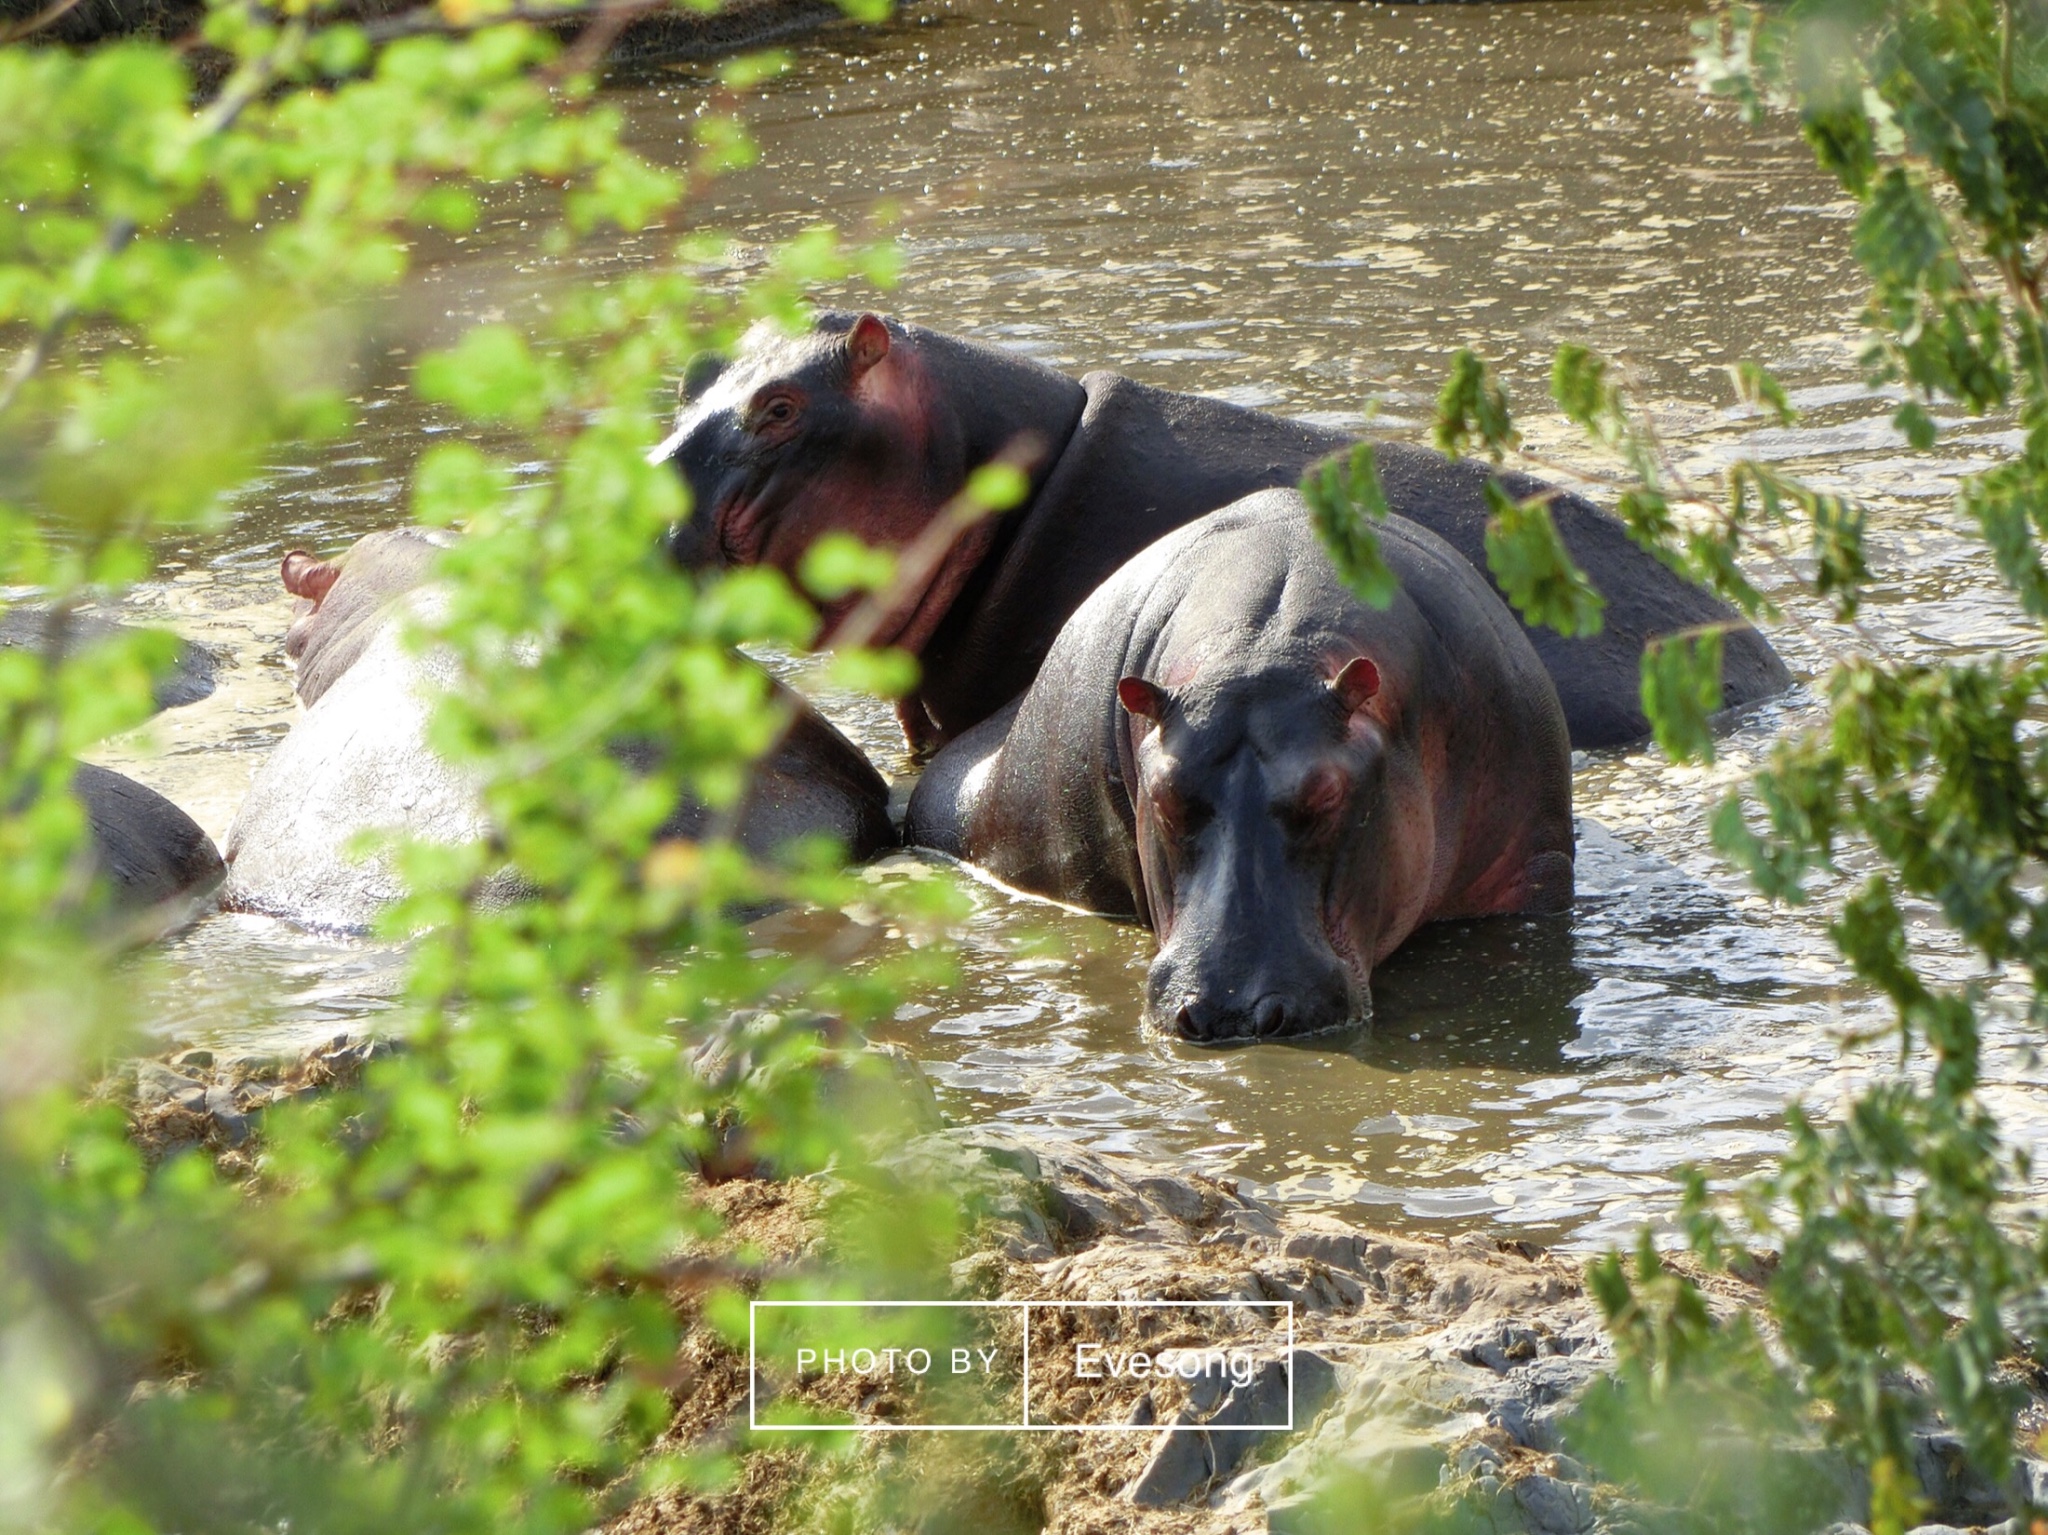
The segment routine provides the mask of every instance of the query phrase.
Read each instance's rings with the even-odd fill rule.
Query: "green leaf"
[[[415,374],[416,387],[424,399],[452,406],[474,419],[530,426],[538,422],[548,409],[550,393],[548,375],[524,338],[508,325],[496,324],[474,327],[450,350],[431,354],[421,360]]]
[[[821,673],[821,686],[831,690],[854,692],[880,698],[904,698],[914,691],[919,681],[920,671],[916,658],[900,649],[878,650],[839,650],[832,653]]]
[[[1022,467],[1008,462],[997,461],[980,466],[969,475],[963,494],[967,501],[985,513],[1005,512],[1023,504],[1031,495],[1031,479]]]
[[[1489,567],[1505,596],[1527,624],[1546,626],[1567,637],[1597,634],[1602,626],[1605,600],[1571,557],[1548,509],[1548,493],[1517,501],[1491,479],[1485,489],[1491,516],[1484,538]]]
[[[1803,499],[1812,525],[1812,547],[1816,563],[1815,588],[1820,595],[1832,597],[1837,616],[1845,622],[1854,616],[1860,604],[1862,588],[1871,578],[1864,551],[1866,516],[1863,506],[1838,495],[1810,491]]]
[[[1675,761],[1713,761],[1715,747],[1710,720],[1724,708],[1722,685],[1722,636],[1718,628],[1699,632],[1665,636],[1648,642],[1641,657],[1641,698],[1657,743]]]
[[[1938,434],[1937,423],[1918,401],[1908,400],[1899,405],[1893,416],[1893,424],[1907,439],[1909,444],[1917,451],[1928,451],[1935,445]]]
[[[853,593],[883,590],[894,578],[897,562],[893,552],[870,547],[852,534],[837,530],[818,539],[805,552],[799,566],[799,580],[805,589],[825,602],[835,602]]]
[[[1567,417],[1583,429],[1603,439],[1611,439],[1619,426],[1625,426],[1625,421],[1618,421],[1617,398],[1607,379],[1607,363],[1583,346],[1568,344],[1559,347],[1554,355],[1551,382],[1553,398]]]
[[[506,468],[487,457],[482,451],[467,443],[440,443],[426,451],[414,471],[413,516],[427,526],[454,527],[500,504],[509,492],[510,475]]]
[[[1314,527],[1341,580],[1360,601],[1379,610],[1388,607],[1398,590],[1398,579],[1384,561],[1372,523],[1383,520],[1389,513],[1372,443],[1360,442],[1347,452],[1333,455],[1310,467],[1299,488],[1309,507]]]
[[[717,71],[720,82],[730,89],[743,91],[786,74],[794,62],[789,52],[782,50],[767,50],[738,55],[722,62]]]
[[[1477,442],[1497,462],[1519,443],[1505,394],[1490,368],[1468,349],[1460,349],[1453,357],[1450,373],[1439,395],[1433,439],[1439,450],[1456,457],[1462,454],[1470,443]]]
[[[1746,404],[1770,415],[1780,427],[1790,428],[1796,424],[1797,416],[1781,384],[1769,371],[1753,361],[1746,359],[1737,363],[1731,371],[1739,398]]]

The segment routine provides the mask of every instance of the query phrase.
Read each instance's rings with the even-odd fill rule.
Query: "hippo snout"
[[[1307,981],[1265,986],[1179,985],[1155,965],[1147,1011],[1154,1024],[1192,1043],[1219,1044],[1306,1035],[1342,1028],[1359,1020],[1362,1002],[1341,970],[1335,967]]]

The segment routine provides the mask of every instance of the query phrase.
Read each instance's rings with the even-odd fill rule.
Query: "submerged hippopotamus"
[[[186,920],[224,879],[224,864],[211,839],[188,814],[162,795],[118,773],[90,764],[79,764],[71,781],[72,792],[85,810],[90,831],[92,873],[111,911],[122,915],[173,907],[172,922]]]
[[[673,431],[656,451],[690,483],[696,512],[671,535],[675,555],[688,566],[765,563],[793,574],[805,549],[824,532],[845,529],[878,546],[901,547],[930,522],[975,468],[1026,437],[1040,449],[1028,501],[970,530],[877,638],[919,656],[923,679],[900,713],[913,746],[934,747],[993,714],[1031,683],[1065,620],[1110,573],[1159,537],[1253,491],[1297,484],[1307,466],[1352,442],[1350,437],[1201,397],[1170,393],[1100,371],[1076,381],[1020,356],[870,314],[824,313],[799,337],[757,326],[730,365],[693,369]],[[1630,541],[1620,523],[1584,499],[1522,476],[1399,442],[1378,445],[1380,470],[1391,509],[1436,533],[1486,577],[1487,481],[1522,499],[1543,492],[1571,554],[1608,599],[1600,635],[1572,640],[1540,627],[1527,634],[1557,690],[1575,747],[1619,745],[1647,736],[1638,660],[1648,638],[1700,624],[1724,624],[1723,707],[1742,706],[1784,690],[1790,677],[1768,642],[1720,600],[1678,576]],[[824,640],[841,613],[828,608]]]
[[[224,876],[222,861],[210,838],[189,815],[164,796],[119,773],[96,765],[78,764],[69,787],[87,815],[91,883],[101,910],[123,917],[147,911],[174,920],[195,911]],[[180,640],[170,662],[155,679],[154,702],[159,710],[203,700],[214,690],[216,657],[205,648]],[[0,648],[44,648],[50,641],[51,620],[48,608],[18,605],[0,613]],[[125,624],[97,612],[68,612],[63,621],[64,648],[75,651],[132,633]]]
[[[285,587],[300,599],[284,644],[306,712],[260,770],[228,833],[226,904],[329,929],[360,932],[403,893],[398,871],[389,857],[351,858],[348,847],[359,833],[377,830],[448,843],[475,840],[490,831],[474,777],[443,760],[427,743],[433,691],[457,680],[452,657],[409,649],[401,639],[407,614],[428,614],[443,597],[430,577],[445,535],[402,530],[366,536],[337,561],[294,551],[281,567]],[[794,837],[832,834],[858,859],[894,844],[885,782],[859,751],[809,706],[788,693],[798,712],[780,747],[757,768],[737,822],[737,840],[758,856],[768,856]],[[667,837],[698,837],[708,832],[711,815],[702,805],[685,802],[662,828]],[[520,888],[508,874],[485,891],[486,898],[509,898]]]
[[[979,865],[1020,890],[1149,924],[1161,944],[1147,982],[1147,1019],[1200,1042],[1297,1034],[1340,1026],[1365,1014],[1371,970],[1422,924],[1443,918],[1563,911],[1573,893],[1570,746],[1556,693],[1527,639],[1468,562],[1428,531],[1392,519],[1380,539],[1401,591],[1384,612],[1359,604],[1335,576],[1297,491],[1270,491],[1234,503],[1160,540],[1113,574],[1066,623],[1036,681],[1016,705],[961,736],[931,762],[909,804],[908,839]]]

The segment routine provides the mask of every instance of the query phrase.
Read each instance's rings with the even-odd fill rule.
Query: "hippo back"
[[[317,602],[302,599],[292,627],[302,671],[299,691],[307,710],[259,771],[227,835],[227,905],[334,931],[366,931],[405,888],[389,852],[352,856],[357,839],[382,835],[449,844],[478,840],[490,832],[475,772],[450,763],[427,744],[434,697],[460,680],[457,664],[446,652],[413,650],[402,638],[408,619],[431,620],[446,602],[445,589],[427,579],[441,540],[402,531],[365,538],[339,563],[340,574]],[[736,836],[754,855],[765,858],[795,837],[830,834],[859,859],[895,843],[887,812],[887,784],[857,748],[795,694],[783,691],[796,713],[781,746],[758,768],[738,818]],[[663,829],[670,836],[702,836],[712,821],[702,806],[685,801]],[[508,872],[486,882],[485,900],[509,900],[523,888]]]
[[[224,875],[223,861],[210,838],[184,811],[163,796],[122,775],[94,765],[79,764],[72,780],[72,791],[86,810],[93,845],[95,874],[107,889],[109,902],[116,911],[128,912],[161,906],[170,901],[200,899],[219,885]]]
[[[1163,538],[1130,561],[1087,599],[1062,631],[1033,686],[1014,710],[940,754],[912,799],[906,838],[980,865],[1012,885],[1100,912],[1147,919],[1136,847],[1129,732],[1116,698],[1119,677],[1142,676],[1173,686],[1204,669],[1249,679],[1275,667],[1307,667],[1368,637],[1377,652],[1393,655],[1407,715],[1434,719],[1444,757],[1483,774],[1486,781],[1446,785],[1457,814],[1471,818],[1473,846],[1496,842],[1532,817],[1546,846],[1571,847],[1569,746],[1554,689],[1519,627],[1468,563],[1426,530],[1393,517],[1379,526],[1382,553],[1401,581],[1400,592],[1384,614],[1365,608],[1341,585],[1321,548],[1298,492],[1272,491],[1245,498]],[[1489,800],[1484,785],[1520,780],[1514,793]]]
[[[339,575],[321,598],[298,600],[284,644],[285,653],[295,666],[294,686],[301,703],[310,708],[359,660],[389,627],[391,604],[428,580],[439,553],[453,541],[448,534],[423,529],[403,528],[364,535],[338,563]]]

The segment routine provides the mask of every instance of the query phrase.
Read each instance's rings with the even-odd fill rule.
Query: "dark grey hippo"
[[[444,535],[402,530],[366,536],[336,561],[294,552],[282,564],[283,583],[299,600],[285,643],[305,712],[259,772],[228,833],[226,904],[332,930],[361,931],[403,892],[397,869],[388,856],[349,857],[349,845],[361,832],[382,831],[449,843],[473,840],[489,832],[475,782],[428,747],[427,730],[433,692],[456,680],[450,657],[412,651],[400,641],[407,613],[427,613],[443,598],[431,575]],[[860,859],[896,842],[887,814],[887,784],[861,753],[814,710],[790,694],[799,711],[780,748],[758,768],[737,823],[737,837],[763,858],[797,836],[827,832]],[[671,836],[696,836],[708,829],[708,812],[685,803],[664,829]],[[485,895],[509,896],[519,887],[508,877]]]
[[[220,658],[208,647],[180,640],[169,666],[155,678],[154,703],[159,710],[175,708],[202,700],[214,692]],[[47,636],[49,609],[36,606],[21,606],[0,612],[0,649],[43,646]],[[66,644],[74,650],[132,631],[128,625],[98,612],[72,613],[65,621]]]
[[[70,788],[87,814],[94,896],[109,914],[125,917],[157,909],[168,920],[195,913],[223,879],[223,863],[209,836],[181,809],[162,795],[121,774],[97,765],[78,764]],[[181,642],[169,667],[157,678],[153,699],[159,710],[204,699],[214,690],[216,657],[203,647]],[[50,609],[26,604],[0,612],[0,648],[46,648],[52,641]],[[68,652],[103,643],[128,631],[126,625],[101,613],[76,612],[65,615],[60,640]]]
[[[675,555],[687,566],[767,564],[793,575],[804,552],[824,532],[846,529],[872,544],[901,548],[932,521],[973,469],[1024,437],[1041,449],[1028,501],[969,530],[879,636],[920,657],[923,680],[900,714],[913,746],[938,746],[999,710],[1031,683],[1066,620],[1099,584],[1142,548],[1200,516],[1258,490],[1297,485],[1308,466],[1351,443],[1349,436],[1097,371],[1077,381],[1018,355],[870,314],[824,313],[799,337],[757,326],[728,366],[695,369],[672,433],[657,450],[691,485],[695,513],[672,534]],[[1570,640],[1542,627],[1526,633],[1556,689],[1575,747],[1612,746],[1646,737],[1638,660],[1648,639],[1696,625],[1724,624],[1723,707],[1743,706],[1784,690],[1790,676],[1768,642],[1719,599],[1678,576],[1629,540],[1620,522],[1585,499],[1523,476],[1400,442],[1378,445],[1380,471],[1391,508],[1442,538],[1491,585],[1484,546],[1489,480],[1519,499],[1549,492],[1551,513],[1572,555],[1608,600],[1601,634]],[[828,608],[822,638],[828,640],[840,612]]]
[[[162,795],[118,773],[90,764],[78,765],[71,786],[86,812],[91,833],[93,870],[111,911],[123,915],[164,908],[167,916],[194,914],[225,877],[223,861],[210,838],[183,810]]]
[[[1427,530],[1390,518],[1380,539],[1401,591],[1385,611],[1360,605],[1338,581],[1297,491],[1255,494],[1171,533],[1128,562],[1078,608],[1021,700],[940,751],[910,799],[906,839],[974,863],[1014,888],[1151,926],[1160,943],[1147,983],[1147,1018],[1194,1041],[1315,1033],[1365,1016],[1371,971],[1421,925],[1440,919],[1564,911],[1574,892],[1570,749],[1557,695],[1527,637],[1467,561]]]

